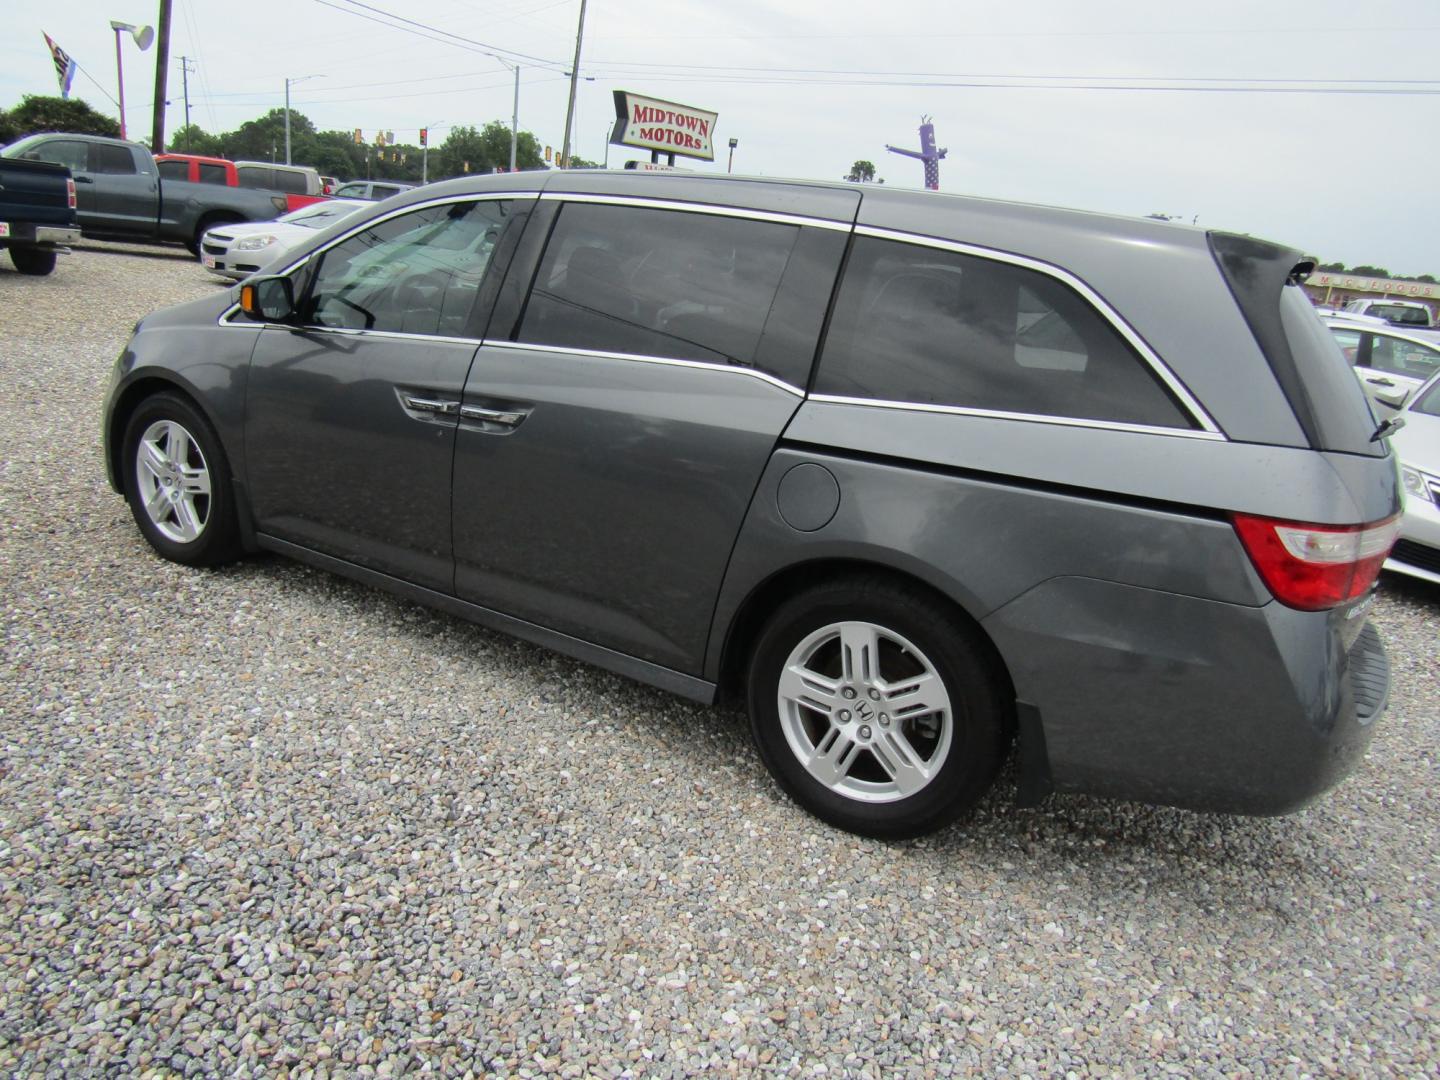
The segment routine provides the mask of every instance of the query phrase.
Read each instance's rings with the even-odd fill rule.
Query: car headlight
[[[235,250],[244,251],[250,251],[259,250],[278,242],[274,235],[262,235],[246,237],[238,241],[235,246]]]
[[[1407,496],[1427,501],[1433,502],[1434,500],[1429,486],[1424,475],[1418,470],[1402,464],[1400,468],[1402,483]]]

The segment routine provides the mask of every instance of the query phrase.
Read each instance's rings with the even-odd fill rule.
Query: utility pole
[[[157,49],[151,149],[153,153],[162,153],[164,149],[166,118],[168,69],[171,14],[172,0],[160,0],[158,20],[158,44]]]
[[[290,86],[295,83],[325,76],[313,74],[294,78],[286,77],[285,81],[284,132],[285,138],[285,164],[291,165],[290,95]]]
[[[571,83],[563,137],[560,165],[561,169],[569,167],[572,122],[574,113],[578,83],[586,5],[586,0],[581,0],[574,61],[571,73]]]
[[[189,128],[191,124],[190,105],[188,94],[188,74],[195,69],[191,67],[192,62],[190,58],[182,56],[178,58],[182,67],[182,84],[184,105],[186,136],[186,143],[185,150],[189,149],[188,140],[190,136]]]
[[[516,65],[514,73],[514,96],[512,118],[512,131],[509,166],[511,174],[516,171],[517,157],[518,127],[518,111],[520,76],[520,67]]]

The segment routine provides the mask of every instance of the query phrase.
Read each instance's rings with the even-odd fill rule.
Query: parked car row
[[[205,267],[220,276],[230,279],[240,279],[265,269],[281,257],[292,245],[370,205],[360,199],[326,199],[284,215],[271,222],[238,223],[211,230],[202,238],[200,259]]]
[[[873,836],[914,835],[949,821],[983,796],[1014,743],[1022,800],[1055,788],[1231,812],[1276,813],[1299,807],[1340,780],[1363,755],[1389,691],[1385,648],[1365,617],[1371,589],[1401,525],[1397,461],[1339,350],[1296,283],[1308,267],[1300,252],[1243,235],[929,193],[732,178],[560,172],[461,179],[402,194],[315,232],[236,290],[146,316],[115,365],[104,415],[107,468],[145,538],[163,557],[201,566],[268,549],[378,585],[695,699],[743,699],[762,758],[783,788],[824,820]]]

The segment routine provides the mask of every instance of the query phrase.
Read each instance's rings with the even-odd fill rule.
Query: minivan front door
[[[434,205],[383,218],[315,257],[296,278],[302,298],[296,326],[266,326],[253,350],[247,391],[246,478],[259,532],[449,594],[453,584],[450,505],[452,460],[462,392],[483,323],[481,286],[501,233],[514,215],[509,200],[472,200]]]

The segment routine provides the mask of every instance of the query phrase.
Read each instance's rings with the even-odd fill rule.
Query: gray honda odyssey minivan
[[[900,838],[942,826],[979,800],[1014,747],[1022,802],[1058,789],[1230,812],[1273,814],[1299,807],[1339,781],[1361,758],[1389,688],[1386,654],[1365,614],[1400,511],[1395,462],[1351,372],[1298,286],[1310,268],[1297,251],[1249,237],[1051,208],[848,185],[585,171],[463,179],[413,190],[315,236],[263,278],[144,318],[115,366],[103,422],[109,478],[160,555],[187,564],[215,564],[262,548],[348,575],[699,701],[744,700],[760,755],[782,788],[823,820],[866,835]]]

